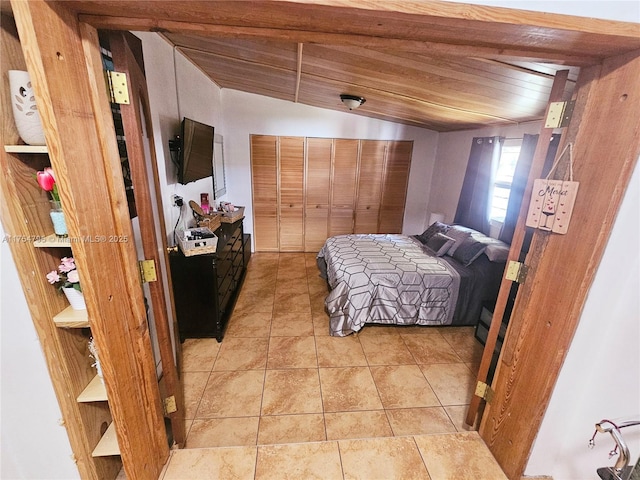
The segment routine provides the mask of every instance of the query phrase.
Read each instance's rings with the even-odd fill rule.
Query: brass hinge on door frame
[[[566,102],[551,102],[549,106],[548,112],[544,127],[547,128],[559,128],[568,126],[570,120],[575,106],[575,101],[568,101]]]
[[[528,271],[528,267],[523,263],[514,261],[510,261],[506,269],[505,278],[509,280],[513,281],[517,283],[523,283],[526,279]]]
[[[138,262],[139,266],[140,276],[142,284],[143,283],[153,282],[157,281],[157,276],[155,262],[154,260],[142,260]]]
[[[476,387],[475,391],[475,395],[483,399],[490,404],[493,399],[495,393],[491,387],[484,382],[478,381]]]
[[[163,403],[164,413],[166,415],[168,415],[177,411],[177,407],[176,403],[175,396],[172,395],[164,399]]]
[[[106,80],[111,99],[111,103],[122,104],[130,104],[127,79],[126,74],[121,72],[109,71],[105,71]]]

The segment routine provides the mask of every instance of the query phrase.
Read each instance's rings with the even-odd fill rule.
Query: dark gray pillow
[[[447,253],[448,256],[453,256],[457,248],[461,245],[463,241],[471,235],[471,232],[465,227],[452,226],[447,232],[447,235],[455,240],[453,244]]]
[[[468,236],[456,249],[452,256],[455,259],[467,267],[484,252],[487,246],[486,244],[477,240],[472,236]]]
[[[436,256],[440,257],[444,255],[450,248],[453,244],[455,240],[452,238],[442,233],[437,233],[427,240],[426,246],[434,252]]]
[[[491,262],[495,262],[499,263],[506,262],[508,257],[510,248],[507,244],[502,242],[498,243],[492,243],[488,245],[484,253],[488,258]]]
[[[420,241],[420,242],[426,245],[429,239],[435,235],[435,234],[440,233],[446,234],[450,226],[441,222],[436,221],[431,225],[421,234],[414,237]]]

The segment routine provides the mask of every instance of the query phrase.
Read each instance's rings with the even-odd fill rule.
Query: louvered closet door
[[[306,191],[305,210],[305,252],[316,252],[320,250],[328,237],[329,213],[331,178],[331,159],[333,140],[320,138],[307,138],[307,147],[305,178]]]
[[[279,179],[280,183],[279,192],[280,219],[279,250],[285,252],[304,251],[304,137],[279,137]]]
[[[278,219],[278,201],[277,150],[277,137],[273,136],[251,135],[251,157],[253,202],[254,238],[256,251],[279,251]]]
[[[413,144],[413,141],[388,141],[387,146],[380,218],[380,233],[402,233],[404,211]]]
[[[384,160],[386,141],[362,140],[361,144],[358,185],[358,194],[356,205],[355,226],[354,233],[378,233],[378,228],[379,216],[382,191],[382,182],[384,170]]]
[[[331,197],[329,225],[329,236],[352,233],[354,226],[354,215],[358,170],[358,150],[359,140],[335,139],[334,144]]]

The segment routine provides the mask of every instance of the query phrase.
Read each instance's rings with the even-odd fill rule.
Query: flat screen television
[[[213,171],[214,133],[214,127],[196,121],[185,117],[182,122],[181,129],[181,145],[178,166],[178,181],[182,184],[186,184],[203,178],[212,177]]]

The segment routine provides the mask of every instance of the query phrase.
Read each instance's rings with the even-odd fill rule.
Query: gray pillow
[[[492,243],[487,246],[484,252],[485,254],[491,262],[501,263],[506,261],[508,257],[510,248],[507,244],[501,242],[499,243]]]
[[[446,255],[452,256],[463,241],[471,235],[470,231],[464,227],[453,226],[447,231],[447,235],[455,240],[453,244],[447,252]]]
[[[441,222],[436,221],[432,224],[421,234],[414,237],[420,241],[420,242],[426,245],[429,239],[438,233],[446,233],[450,227],[450,226]]]
[[[440,257],[444,255],[450,248],[453,244],[455,240],[452,238],[442,233],[437,233],[427,240],[426,246],[434,252],[436,256]]]
[[[484,252],[488,245],[477,240],[472,236],[468,236],[458,247],[455,251],[452,257],[467,267]]]

